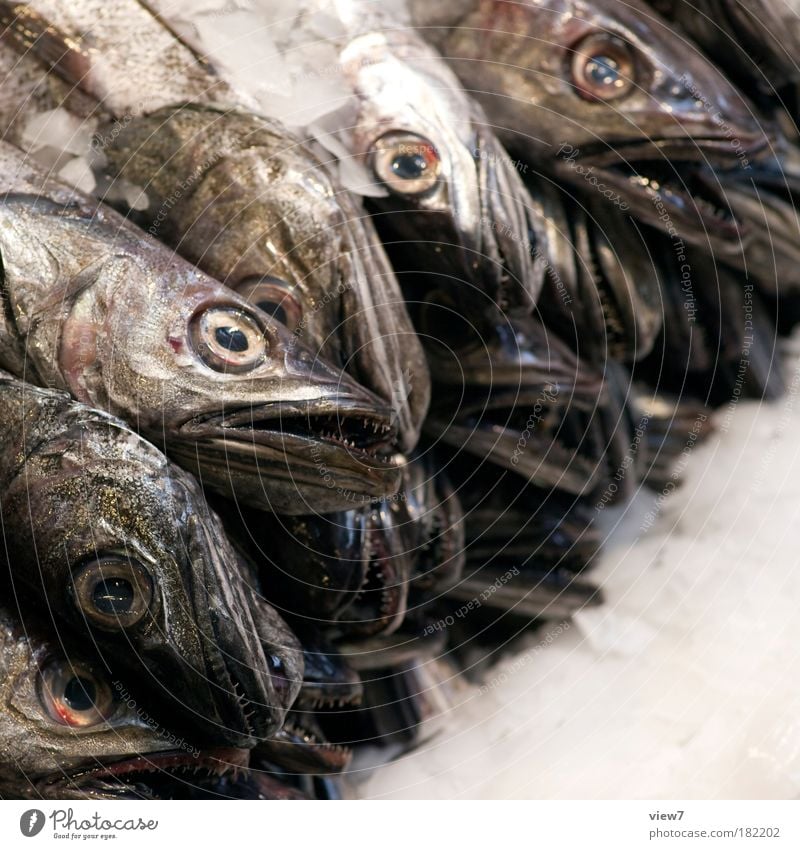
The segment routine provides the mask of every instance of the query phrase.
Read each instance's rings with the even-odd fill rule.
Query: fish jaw
[[[228,748],[202,750],[168,750],[156,753],[136,754],[118,759],[99,759],[82,766],[37,778],[34,783],[37,793],[46,798],[107,799],[160,799],[158,785],[167,779],[190,785],[200,778],[230,775],[234,777],[249,764],[249,753],[246,749]]]
[[[189,555],[191,559],[193,584],[189,590],[195,612],[194,617],[203,633],[204,682],[215,682],[212,687],[204,686],[222,723],[216,727],[210,723],[206,729],[213,743],[224,742],[239,746],[269,736],[280,727],[299,690],[303,675],[302,653],[297,639],[276,611],[258,596],[248,582],[238,556],[218,529],[193,517],[190,521]]]
[[[215,487],[221,486],[251,505],[279,512],[299,514],[340,510],[360,501],[367,502],[393,495],[400,485],[402,458],[395,450],[395,431],[391,424],[390,412],[384,407],[363,403],[361,398],[346,395],[343,387],[334,385],[322,397],[304,402],[279,402],[217,414],[184,424],[171,452],[187,461],[196,450],[205,465],[217,462],[218,477],[210,482],[207,470],[204,481]],[[242,469],[250,472],[248,476],[240,475]]]

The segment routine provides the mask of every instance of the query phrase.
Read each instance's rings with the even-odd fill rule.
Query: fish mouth
[[[383,511],[375,510],[370,518],[364,533],[364,550],[367,566],[362,584],[346,609],[346,617],[340,616],[336,624],[349,634],[359,634],[370,636],[381,633],[391,633],[402,625],[407,609],[409,581],[411,573],[411,564],[407,555],[392,544],[397,533],[392,523],[384,521]]]
[[[249,765],[249,751],[237,748],[218,748],[201,751],[168,750],[102,762],[89,768],[80,768],[49,776],[36,783],[43,795],[53,796],[53,792],[76,792],[87,798],[146,799],[171,798],[165,789],[182,785],[189,786],[199,780],[237,774]]]
[[[348,767],[352,759],[352,749],[347,746],[333,743],[327,740],[312,714],[307,714],[292,710],[281,730],[273,739],[259,745],[256,751],[257,757],[284,769],[297,771],[302,774],[339,774]]]
[[[332,512],[353,507],[354,503],[375,501],[394,494],[400,485],[403,457],[398,452],[398,432],[390,410],[356,403],[307,402],[280,402],[253,407],[239,408],[193,419],[181,427],[182,439],[170,448],[172,453],[189,457],[197,464],[197,457],[202,455],[205,469],[215,462],[225,477],[224,486],[242,494],[245,503],[289,513]],[[255,482],[236,481],[237,476],[257,477]]]
[[[727,254],[740,252],[742,242],[749,234],[749,224],[735,216],[722,191],[702,177],[701,170],[706,161],[703,155],[709,148],[705,145],[699,149],[668,141],[646,145],[634,144],[623,146],[616,150],[581,154],[580,161],[593,168],[600,183],[617,194],[614,200],[623,212],[628,209],[659,230],[669,230],[671,225],[687,242],[694,243],[712,240],[716,251]],[[740,161],[728,158],[720,167],[741,168]],[[569,176],[569,169],[563,166],[559,169],[563,176]],[[580,176],[571,176],[572,184],[580,182]]]
[[[357,407],[316,412],[312,404],[298,405],[280,403],[239,409],[192,420],[188,428],[195,433],[208,429],[233,441],[242,441],[240,433],[258,445],[281,445],[286,438],[322,443],[335,450],[345,452],[351,457],[366,464],[387,465],[396,451],[398,431],[391,421],[390,413]]]
[[[231,575],[231,564],[220,554],[218,542],[205,523],[194,520],[189,545],[191,561],[203,567],[199,577],[193,580],[188,592],[201,642],[203,674],[201,680],[207,694],[210,710],[203,704],[198,735],[207,735],[211,743],[221,742],[238,746],[252,745],[253,740],[265,737],[278,727],[292,701],[273,673],[275,667],[261,640],[244,579],[237,571]],[[286,669],[292,666],[289,650],[275,650]],[[200,692],[199,681],[190,692]]]
[[[300,711],[334,710],[359,706],[363,699],[363,686],[359,674],[347,667],[338,669],[336,676],[326,680],[311,680],[304,678],[302,686],[294,703],[291,716],[295,716]]]
[[[450,420],[433,412],[429,418],[428,429],[430,435],[450,445],[494,462],[527,478],[537,485],[554,487],[574,495],[581,495],[591,491],[598,485],[605,470],[605,443],[604,430],[596,411],[600,396],[585,402],[574,399],[566,403],[542,401],[543,396],[529,390],[522,393],[515,389],[502,390],[496,389],[488,400],[484,398],[472,404],[467,401]]]

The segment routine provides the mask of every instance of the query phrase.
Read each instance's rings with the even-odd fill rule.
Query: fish
[[[110,209],[45,177],[19,150],[5,144],[0,147],[0,252],[4,271],[3,290],[5,310],[0,321],[0,366],[33,383],[67,390],[77,400],[121,417],[200,477],[204,486],[263,509],[298,513],[348,508],[355,496],[380,497],[393,494],[400,483],[402,462],[390,406],[304,346],[285,326],[183,260]]]
[[[146,782],[167,773],[178,776],[183,772],[218,775],[234,771],[247,763],[247,751],[234,748],[201,749],[164,727],[146,710],[147,701],[131,694],[123,681],[111,678],[103,661],[85,650],[65,645],[64,635],[52,636],[42,621],[7,604],[0,606],[0,796],[7,799],[91,799],[154,798]]]
[[[691,403],[716,406],[729,404],[733,396],[762,400],[775,400],[781,397],[787,387],[777,347],[778,335],[770,314],[771,306],[761,287],[754,281],[721,263],[705,252],[686,247],[686,263],[676,263],[673,244],[668,240],[652,238],[651,248],[661,273],[664,310],[664,326],[652,352],[633,368],[634,377],[662,394],[684,396]]]
[[[465,520],[460,498],[447,473],[440,465],[441,458],[435,449],[426,446],[404,467],[404,484],[401,491],[404,497],[393,502],[398,514],[398,526],[406,552],[413,552],[413,564],[409,590],[409,607],[420,605],[459,582],[464,565]]]
[[[700,161],[716,168],[743,167],[769,152],[772,129],[762,121],[747,97],[698,51],[687,49],[684,38],[642,1],[597,0],[589,6],[576,0],[460,0],[443,9],[422,0],[409,0],[410,17],[421,33],[439,49],[471,95],[477,98],[510,152],[585,195],[601,192],[608,204],[664,231],[674,228],[682,237],[701,245],[711,239],[716,254],[736,253],[738,240],[747,236],[742,224],[731,218],[717,194],[701,183],[695,183],[684,165]]]
[[[719,189],[736,218],[749,223],[751,237],[742,245],[740,261],[727,263],[744,279],[755,282],[765,297],[775,299],[796,295],[800,289],[800,218],[797,211],[797,204],[800,197],[800,166],[795,148],[788,148],[783,155],[754,165],[747,171],[712,172],[704,168],[701,177]]]
[[[304,649],[305,672],[303,682],[293,707],[280,731],[254,749],[252,763],[259,764],[267,763],[289,772],[318,775],[340,773],[348,766],[352,758],[352,749],[330,743],[320,725],[319,716],[329,715],[333,712],[351,712],[359,706],[363,697],[363,687],[358,673],[350,667],[334,646],[318,633],[313,633],[307,628],[301,632]]]
[[[734,0],[693,0],[692,4],[683,0],[648,0],[654,9],[669,23],[685,33],[732,79],[755,96],[775,96],[779,90],[800,81],[800,73],[794,60],[800,46],[799,4],[794,0],[775,3],[768,0],[749,0],[745,3]]]
[[[118,666],[129,680],[139,681],[153,703],[186,717],[182,720],[210,739],[245,746],[279,728],[299,689],[303,673],[299,642],[273,609],[255,606],[237,554],[226,539],[218,517],[210,510],[196,481],[121,421],[72,400],[65,392],[37,388],[0,372],[0,479],[3,494],[0,504],[9,573],[15,590],[34,609],[48,609],[55,620],[98,647],[109,666]]]
[[[392,507],[393,501],[387,500],[342,512],[320,515],[289,517],[281,516],[267,522],[251,511],[243,511],[236,517],[228,510],[229,533],[245,546],[249,559],[259,568],[264,596],[293,623],[296,619],[302,626],[312,621],[318,629],[368,635],[397,629],[403,621],[413,566],[412,553],[406,550],[398,526],[399,519]]]
[[[213,68],[189,49],[165,23],[165,19],[134,0],[117,0],[112,7],[88,1],[72,12],[47,2],[33,4],[47,26],[49,49],[12,29],[6,38],[23,51],[39,52],[45,67],[51,51],[74,59],[49,68],[94,101],[92,115],[99,123],[90,152],[97,169],[97,196],[115,205],[202,270],[241,293],[305,340],[316,354],[339,366],[392,407],[402,450],[410,450],[416,444],[427,407],[430,388],[422,348],[412,328],[394,272],[369,220],[306,143],[277,121],[247,113],[248,100],[224,84]],[[171,75],[167,82],[150,75],[131,89],[130,56],[119,57],[119,28],[136,23],[155,51],[138,59]],[[165,65],[159,48],[165,40],[176,55]],[[144,204],[144,209],[131,209],[131,195]],[[51,106],[70,109],[68,96]],[[99,54],[110,60],[90,61]]]
[[[591,491],[602,483],[606,472],[604,460],[608,440],[604,418],[611,408],[609,392],[601,372],[577,357],[572,350],[538,320],[496,317],[494,335],[482,338],[462,331],[459,348],[443,349],[430,359],[436,393],[426,427],[429,436],[460,451],[503,466],[538,485],[556,487],[575,494]],[[461,328],[448,316],[454,340]]]
[[[648,356],[662,329],[662,285],[658,265],[654,262],[640,228],[619,212],[606,209],[600,200],[591,198],[578,202],[565,191],[556,196],[551,192],[546,205],[560,229],[558,239],[567,243],[554,255],[553,278],[544,289],[538,307],[542,322],[568,344],[578,356],[599,368],[610,360],[629,364]]]
[[[71,81],[68,86],[77,89],[71,96],[84,106],[101,91],[106,110],[131,116],[179,102],[229,103],[234,94],[210,64],[179,39],[146,5],[136,0],[110,0],[104,5],[87,0],[67,5],[47,0],[33,0],[23,3],[0,0],[0,39],[20,53],[28,54],[52,73],[52,79],[62,78]],[[153,55],[159,56],[159,62],[152,62]],[[60,94],[71,97],[66,88]]]
[[[430,390],[424,354],[409,318],[395,275],[372,227],[359,208],[302,141],[276,122],[243,113],[192,106],[179,106],[158,111],[127,123],[105,149],[106,175],[144,187],[150,205],[133,216],[143,227],[175,247],[182,255],[276,319],[317,354],[337,365],[391,406],[403,451],[415,446],[427,408]],[[175,184],[184,176],[189,185],[175,198]]]
[[[321,144],[347,161],[347,167],[359,166],[365,177],[361,191],[393,260],[409,300],[422,299],[435,282],[450,289],[464,307],[476,311],[486,298],[513,312],[531,312],[547,274],[545,230],[520,173],[526,166],[509,158],[480,106],[470,98],[442,58],[411,28],[401,26],[388,8],[356,0],[300,3],[297,15],[330,14],[342,31],[329,40],[338,53],[339,68],[346,90],[352,93],[350,107],[307,128]]]

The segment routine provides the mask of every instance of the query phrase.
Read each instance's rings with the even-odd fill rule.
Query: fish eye
[[[216,371],[222,372],[239,373],[252,370],[262,363],[266,356],[268,348],[264,333],[255,317],[241,309],[233,307],[212,307],[194,316],[191,322],[190,335],[194,349],[205,364]]]
[[[609,101],[626,95],[633,89],[635,82],[636,64],[632,48],[620,38],[603,33],[591,35],[584,39],[575,47],[571,64],[572,80],[579,93],[587,99]]]
[[[248,279],[237,286],[237,292],[251,304],[283,324],[290,330],[294,330],[301,322],[303,311],[302,306],[289,283],[279,278],[268,276]]]
[[[73,598],[78,608],[90,623],[102,629],[115,631],[130,627],[140,622],[150,608],[153,598],[153,583],[149,572],[137,561],[117,555],[111,555],[92,560],[79,568],[73,579]]]
[[[437,150],[431,141],[422,136],[406,133],[390,132],[377,139],[373,146],[371,165],[376,176],[391,192],[401,195],[422,195],[432,190],[438,184],[441,162]]]
[[[39,698],[48,714],[55,722],[74,728],[87,728],[107,721],[114,712],[115,705],[111,689],[107,681],[94,672],[87,665],[64,660],[55,660],[46,665],[42,670],[39,681]]]

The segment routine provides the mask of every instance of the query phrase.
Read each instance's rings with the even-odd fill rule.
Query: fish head
[[[109,674],[106,662],[76,649],[60,634],[57,640],[47,636],[40,623],[33,622],[27,614],[20,620],[6,609],[0,613],[0,743],[3,752],[0,782],[4,794],[14,798],[77,799],[158,798],[158,784],[169,776],[180,782],[187,772],[196,777],[225,775],[247,764],[247,751],[240,749],[201,749],[162,723],[139,691],[130,690],[126,681]]]
[[[302,680],[302,660],[296,639],[274,611],[254,619],[250,588],[243,579],[236,556],[192,477],[166,461],[163,455],[115,420],[95,417],[76,404],[67,428],[54,437],[30,444],[23,472],[9,485],[3,514],[25,517],[16,522],[12,558],[22,564],[36,550],[38,568],[13,569],[14,578],[36,599],[45,594],[59,619],[99,647],[109,666],[119,665],[161,709],[181,710],[201,738],[239,746],[271,733],[283,720]],[[265,636],[264,621],[272,628]]]
[[[432,358],[432,372],[437,390],[427,426],[429,434],[458,449],[491,460],[540,484],[560,488],[576,494],[594,489],[603,470],[605,437],[600,412],[608,399],[602,373],[578,358],[572,350],[536,319],[508,318],[495,324],[494,332],[469,350]]]
[[[371,224],[362,211],[305,141],[279,123],[243,113],[195,106],[180,106],[135,119],[114,135],[114,144],[107,154],[112,175],[146,186],[151,205],[137,216],[192,261],[285,326],[310,350],[345,371],[395,409],[402,447],[408,448],[416,442],[427,405],[429,390],[424,360],[391,267]],[[191,173],[192,185],[178,200],[173,197],[177,173]],[[406,370],[411,365],[414,381],[407,381]]]
[[[352,601],[343,612],[339,614],[337,622],[339,630],[350,636],[360,635],[369,636],[380,633],[388,634],[398,630],[405,617],[408,600],[408,588],[413,566],[413,553],[406,548],[397,515],[388,499],[363,509],[365,517],[365,543],[366,565],[363,581]]]
[[[677,231],[700,225],[714,234],[735,239],[741,233],[716,196],[683,177],[681,164],[700,161],[719,168],[744,167],[767,150],[770,136],[745,96],[726,77],[662,19],[642,4],[602,0],[589,6],[577,1],[544,4],[540,18],[547,23],[536,39],[540,58],[532,70],[541,75],[542,107],[551,114],[566,117],[552,122],[561,132],[550,135],[557,175],[573,183],[599,187],[612,201],[658,226],[665,209]]]
[[[165,447],[169,454],[200,475],[204,485],[265,509],[304,513],[337,509],[357,497],[380,497],[393,492],[400,482],[394,410],[348,375],[314,354],[285,325],[250,305],[241,296],[179,262],[150,276],[133,255],[115,256],[98,269],[96,283],[79,294],[64,325],[60,343],[61,366],[72,395],[137,423],[142,432]],[[143,285],[130,286],[132,277]]]
[[[319,627],[332,626],[340,614],[353,600],[365,581],[368,561],[367,512],[362,508],[332,514],[304,516],[276,516],[264,520],[263,514],[259,516],[248,515],[245,520],[246,530],[252,541],[253,559],[260,564],[262,584],[269,599],[288,615],[315,622]]]
[[[450,288],[459,299],[476,300],[485,292],[503,308],[527,310],[535,303],[543,276],[542,262],[530,244],[537,230],[534,205],[530,200],[519,172],[527,167],[509,159],[479,106],[470,99],[440,56],[410,32],[399,33],[375,33],[355,39],[342,53],[342,64],[355,92],[359,108],[358,116],[346,130],[349,148],[366,169],[368,205],[406,290],[415,293],[429,289],[435,280]]]
[[[210,489],[234,494],[263,508],[303,513],[347,508],[353,494],[383,498],[399,486],[397,416],[389,401],[381,399],[332,364],[317,356],[288,328],[123,221],[116,213],[48,185],[45,189],[4,196],[0,209],[0,253],[9,308],[17,323],[12,332],[26,342],[19,358],[41,383],[66,389],[78,400],[120,415],[199,474]],[[325,473],[336,481],[332,487],[324,482]],[[6,164],[17,167],[14,157]]]
[[[134,752],[148,753],[168,750],[175,747],[155,722],[150,726],[118,695],[123,683],[111,679],[103,665],[89,655],[65,654],[62,647],[44,637],[37,626],[31,627],[27,616],[22,623],[5,610],[0,617],[0,651],[2,658],[0,733],[4,762],[22,777],[34,781],[61,771],[95,765],[96,759],[122,757]]]
[[[400,526],[408,549],[414,553],[413,589],[440,593],[457,583],[464,566],[464,515],[460,500],[445,471],[437,467],[437,457],[428,452],[416,458],[406,466],[402,491],[403,498],[396,501],[400,520]]]

